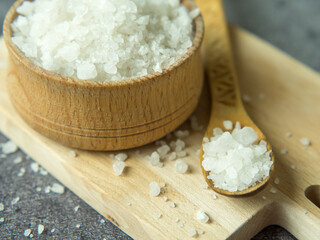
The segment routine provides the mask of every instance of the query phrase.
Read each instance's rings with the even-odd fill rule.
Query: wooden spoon
[[[210,87],[212,99],[211,113],[208,128],[204,136],[208,138],[213,137],[213,129],[217,127],[223,128],[223,120],[230,120],[234,123],[239,120],[242,127],[247,126],[253,128],[258,135],[258,141],[266,139],[262,132],[253,122],[248,115],[242,104],[237,77],[236,75],[229,37],[221,0],[198,0],[197,3],[201,10],[205,22],[206,32],[204,41],[206,74]],[[221,194],[232,196],[236,196],[248,194],[260,188],[269,181],[271,173],[274,169],[274,165],[272,165],[269,176],[266,179],[247,189],[242,191],[232,192],[216,188],[212,180],[208,179],[209,172],[205,171],[202,166],[203,156],[203,149],[201,146],[200,161],[203,174],[209,186],[215,191]],[[267,142],[267,150],[271,150],[271,145]],[[271,151],[271,159],[274,163],[274,157]]]

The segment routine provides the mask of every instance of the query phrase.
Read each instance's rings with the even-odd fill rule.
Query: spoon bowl
[[[262,140],[267,141],[267,150],[271,152],[270,156],[273,163],[270,169],[269,176],[247,189],[240,191],[232,192],[215,187],[214,182],[208,178],[209,172],[205,171],[202,165],[203,159],[203,141],[200,153],[200,161],[202,172],[209,186],[215,191],[221,194],[229,196],[237,196],[246,195],[260,189],[270,180],[270,176],[274,169],[274,157],[271,146],[262,132],[249,117],[244,107],[240,96],[240,92],[237,78],[234,66],[230,42],[229,41],[228,31],[223,11],[221,0],[214,0],[210,1],[204,0],[199,0],[197,3],[201,8],[206,27],[206,34],[204,40],[206,76],[210,86],[211,98],[211,113],[209,122],[205,137],[210,139],[213,135],[213,128],[219,128],[223,129],[223,120],[230,120],[234,123],[239,121],[242,127],[252,127],[258,135],[258,142]]]

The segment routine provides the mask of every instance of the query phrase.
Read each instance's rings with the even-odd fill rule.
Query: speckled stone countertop
[[[45,193],[45,187],[59,182],[44,171],[33,172],[30,166],[34,161],[19,150],[7,156],[0,157],[0,201],[4,206],[2,212],[0,207],[0,239],[23,239],[24,230],[30,229],[34,239],[132,239],[99,214],[66,188],[63,194],[53,193]],[[265,39],[317,71],[320,71],[320,56],[319,52],[320,40],[320,16],[318,12],[320,8],[320,1],[316,0],[301,1],[297,0],[271,0],[267,1],[259,0],[225,0],[226,10],[229,21]],[[274,239],[289,240],[296,239],[283,229],[276,226],[269,226],[252,239],[259,240]],[[13,0],[0,0],[0,19],[2,20]],[[41,235],[37,235],[37,228],[40,223],[45,227]],[[0,144],[9,141],[0,132]],[[17,176],[23,167],[26,171],[22,176]],[[23,159],[19,164],[14,160],[19,156]],[[13,204],[12,200],[19,197],[19,201]]]

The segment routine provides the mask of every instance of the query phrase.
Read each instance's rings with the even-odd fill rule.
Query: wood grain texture
[[[229,34],[225,18],[222,4],[222,0],[198,0],[197,3],[202,10],[202,14],[206,25],[206,31],[204,43],[204,53],[206,73],[207,79],[209,83],[211,95],[211,111],[210,118],[205,137],[209,138],[213,137],[213,129],[218,128],[224,129],[223,121],[231,120],[234,124],[239,121],[242,127],[252,127],[258,135],[257,143],[262,140],[267,141],[267,151],[272,151],[271,146],[264,135],[255,123],[251,119],[243,106],[239,88],[238,79],[234,66],[234,62],[231,45],[229,38]],[[274,168],[274,163],[271,167],[269,176],[261,181],[257,181],[255,185],[241,191],[232,192],[215,187],[214,181],[208,179],[209,173],[202,168],[203,154],[203,149],[201,146],[200,158],[201,168],[204,176],[209,186],[218,193],[230,196],[237,196],[246,195],[254,192],[263,187],[269,180]],[[270,152],[271,162],[274,162],[274,154]]]
[[[200,46],[203,38],[204,28],[202,18],[198,16],[194,22],[195,34],[192,47],[172,65],[171,65],[161,73],[156,73],[141,77],[115,82],[105,82],[85,81],[64,77],[42,69],[26,58],[20,50],[11,41],[12,32],[9,24],[18,16],[15,10],[24,0],[18,0],[12,7],[6,17],[4,25],[4,39],[9,51],[8,93],[14,106],[29,125],[41,133],[65,145],[77,148],[91,150],[110,150],[127,149],[147,144],[164,136],[182,124],[196,108],[200,96],[203,83],[203,70],[200,52]],[[185,5],[190,9],[194,7],[191,1],[184,0]]]
[[[122,177],[116,177],[111,169],[112,159],[108,158],[108,153],[81,151],[76,152],[80,155],[76,158],[69,157],[70,148],[65,147],[39,134],[28,126],[15,111],[10,102],[5,87],[6,68],[0,70],[0,130],[14,141],[26,152],[87,203],[135,239],[190,239],[188,228],[202,229],[206,233],[196,239],[248,239],[269,224],[280,224],[299,239],[318,240],[320,235],[320,210],[304,196],[304,191],[308,186],[319,184],[320,164],[320,139],[318,135],[320,128],[320,109],[315,107],[320,100],[320,79],[319,75],[257,38],[240,30],[232,29],[231,33],[241,91],[252,96],[252,101],[245,106],[252,119],[259,125],[273,146],[277,162],[273,177],[267,187],[255,195],[241,198],[232,198],[217,194],[219,199],[211,199],[212,190],[206,190],[201,187],[205,182],[202,176],[198,158],[195,153],[199,149],[204,132],[194,132],[186,139],[188,156],[182,159],[190,165],[190,171],[184,175],[177,174],[174,169],[174,163],[166,160],[164,168],[152,167],[144,157],[156,149],[154,144],[126,152],[130,157],[126,162],[127,168]],[[210,106],[208,86],[206,85],[196,112],[200,123],[204,125],[208,123]],[[158,197],[150,197],[148,186],[151,181],[166,182],[165,192]],[[211,221],[208,225],[194,219],[197,209],[202,209],[209,214]],[[311,139],[312,145],[305,151],[298,139],[305,136]],[[163,196],[176,203],[177,208],[171,208],[162,200]],[[5,62],[6,56],[4,44],[0,44],[0,59]],[[187,222],[183,228],[179,228],[175,222],[176,217]],[[278,188],[278,194],[268,192],[272,186]],[[272,183],[275,176],[281,180],[279,186]],[[289,149],[287,155],[280,155],[281,148]],[[153,215],[162,212],[163,218],[155,219]],[[288,131],[293,133],[292,139],[284,137]],[[266,97],[263,101],[259,97],[259,93],[264,93]],[[189,129],[189,123],[185,123],[181,129]],[[291,168],[292,164],[296,165],[296,171]],[[129,201],[133,206],[126,206]],[[135,152],[140,149],[140,154]],[[266,200],[261,199],[266,196]]]

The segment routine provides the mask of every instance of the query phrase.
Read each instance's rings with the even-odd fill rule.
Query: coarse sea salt
[[[300,139],[300,143],[305,146],[310,146],[311,144],[310,140],[307,138],[305,137]]]
[[[245,127],[241,128],[240,124],[237,124],[232,133],[216,131],[216,133],[219,133],[203,144],[203,150],[204,152],[202,165],[205,171],[209,172],[208,179],[212,180],[217,188],[223,189],[232,192],[241,191],[257,184],[255,183],[261,181],[269,176],[270,169],[273,163],[271,160],[270,153],[267,149],[267,143],[263,140],[257,143],[258,135],[251,127]]]
[[[37,228],[37,231],[38,235],[42,234],[42,233],[44,230],[44,226],[45,225],[39,224]]]
[[[29,236],[31,233],[31,229],[27,229],[25,230],[23,235],[26,237],[30,237]]]
[[[196,237],[197,236],[197,232],[194,228],[190,228],[188,229],[190,237]]]
[[[121,161],[125,161],[128,157],[128,155],[124,153],[118,153],[120,154],[116,154],[114,157],[116,160]]]
[[[12,40],[24,54],[36,64],[46,69],[68,77],[101,81],[114,81],[146,75],[155,72],[161,72],[172,64],[192,46],[193,32],[193,18],[199,15],[199,8],[190,12],[179,0],[165,0],[159,1],[147,0],[143,1],[139,0],[100,0],[96,1],[86,0],[35,0],[30,2],[25,0],[17,10],[19,15],[11,25],[13,32]]]
[[[113,161],[112,166],[113,169],[116,175],[117,176],[123,175],[122,174],[124,170],[126,165],[125,166],[125,162],[116,160],[117,161]]]
[[[10,154],[16,152],[18,149],[17,145],[13,142],[11,141],[9,141],[3,144],[2,145],[2,153],[5,154]]]
[[[210,219],[208,215],[202,210],[198,210],[196,216],[197,220],[198,220],[202,222],[207,223]]]
[[[58,194],[63,194],[65,190],[64,186],[61,185],[57,183],[53,183],[51,187],[50,186],[50,191]]]
[[[161,189],[158,184],[157,182],[151,182],[149,185],[149,193],[150,195],[155,197],[159,196],[160,192],[161,194]]]
[[[174,166],[177,173],[184,174],[187,172],[189,167],[187,163],[186,163],[180,159],[179,159],[175,161],[175,165]]]

